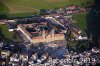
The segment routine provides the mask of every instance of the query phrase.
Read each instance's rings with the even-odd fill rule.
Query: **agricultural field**
[[[67,5],[81,5],[81,3],[84,3],[85,4],[89,1],[91,0],[0,0],[0,12],[4,12],[5,11],[11,13],[9,14],[23,13],[27,13],[38,12],[40,8],[41,9],[55,9],[57,7],[63,7]]]
[[[0,1],[0,12],[4,12],[10,10],[6,7],[8,6],[6,6],[2,3]]]

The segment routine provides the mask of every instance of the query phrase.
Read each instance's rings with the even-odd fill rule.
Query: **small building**
[[[0,24],[6,24],[6,20],[0,20]]]
[[[27,62],[28,60],[28,54],[24,53],[20,54],[20,60],[23,62]]]
[[[76,6],[72,5],[68,6],[67,5],[66,10],[72,10],[76,8]]]
[[[10,56],[10,51],[6,50],[2,50],[1,53],[1,57],[4,58],[8,58],[6,57]]]
[[[13,66],[19,66],[19,61],[20,63],[19,56],[16,52],[15,54],[13,54],[10,58],[10,60],[9,64]]]
[[[13,54],[10,58],[10,62],[19,62],[19,58],[18,54]]]
[[[100,52],[98,48],[94,47],[92,48],[92,52],[97,53],[99,53]]]
[[[0,48],[2,48],[4,43],[1,41],[0,42]]]

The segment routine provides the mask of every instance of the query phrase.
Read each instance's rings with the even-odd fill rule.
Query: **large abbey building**
[[[50,42],[58,40],[65,40],[65,38],[64,31],[65,31],[60,25],[54,24],[51,23],[45,20],[39,20],[38,22],[34,22],[26,23],[21,24],[21,23],[17,25],[18,28],[30,42],[34,43],[38,43],[43,42],[43,43],[48,42]]]

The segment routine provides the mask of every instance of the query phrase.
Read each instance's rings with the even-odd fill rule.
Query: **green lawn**
[[[55,7],[63,7],[67,5],[81,5],[81,3],[84,3],[85,4],[89,1],[91,0],[0,0],[2,3],[0,3],[0,10],[2,10],[2,12],[7,11],[11,14],[22,13],[20,14],[25,13],[36,12],[40,10],[38,9],[55,9]]]
[[[0,26],[0,35],[4,35],[2,36],[4,37],[8,40],[16,42],[22,42],[22,39],[14,32],[9,32],[8,29],[7,25],[5,24],[1,25]]]
[[[0,25],[1,32],[0,30],[1,33],[2,31],[2,33],[5,37],[6,39],[10,39],[10,41],[13,37],[13,32],[9,32],[8,29],[7,25],[3,24],[4,25]]]
[[[73,17],[77,22],[75,24],[84,31],[85,31],[86,27],[87,17],[87,13],[83,14],[74,14]]]

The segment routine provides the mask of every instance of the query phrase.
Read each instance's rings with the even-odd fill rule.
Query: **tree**
[[[40,9],[40,15],[47,15],[48,14],[46,9]]]
[[[2,33],[1,27],[0,29],[0,40],[6,39],[5,38],[5,37]]]
[[[14,33],[13,38],[13,39],[17,39],[17,37],[16,33]]]

